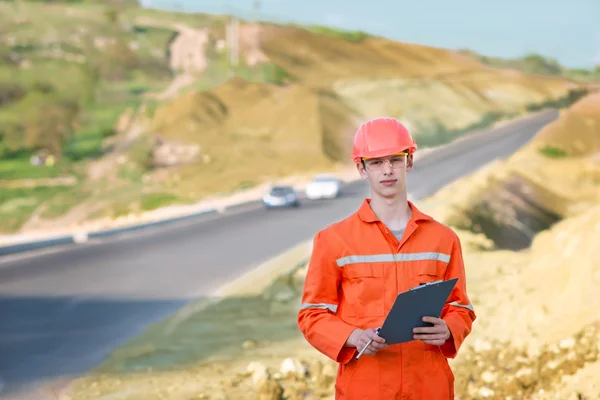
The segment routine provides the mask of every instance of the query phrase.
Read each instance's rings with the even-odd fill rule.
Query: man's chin
[[[382,190],[380,190],[378,194],[383,198],[392,199],[400,197],[403,193],[403,191],[398,187],[392,187],[390,188],[385,188]]]

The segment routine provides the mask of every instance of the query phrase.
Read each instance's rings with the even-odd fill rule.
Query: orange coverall
[[[412,217],[408,223],[400,243],[370,209],[370,199],[365,199],[359,211],[317,233],[307,272],[298,323],[299,328],[308,342],[320,352],[339,363],[335,387],[336,399],[358,400],[375,399],[387,400],[398,399],[444,400],[454,398],[454,376],[446,359],[455,357],[463,341],[470,332],[476,316],[467,296],[465,274],[459,238],[451,229],[418,210],[411,201]],[[399,293],[423,283],[454,278],[459,278],[441,314],[453,336],[442,346],[428,345],[418,340],[389,346],[372,356],[364,356],[356,360],[358,349],[343,346],[353,330],[380,327]]]

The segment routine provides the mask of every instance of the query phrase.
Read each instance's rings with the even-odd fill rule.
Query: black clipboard
[[[422,317],[426,316],[430,316],[439,318],[442,310],[449,296],[456,284],[458,277],[443,281],[438,281],[424,284],[398,294],[396,299],[382,326],[379,330],[378,335],[386,340],[386,344],[394,344],[412,341],[414,336],[413,329],[417,327],[423,327],[432,326],[432,324],[422,321]]]

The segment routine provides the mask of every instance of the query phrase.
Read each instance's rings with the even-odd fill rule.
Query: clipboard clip
[[[437,281],[425,283],[417,286],[410,289],[408,290],[410,291],[415,290],[432,285],[437,284],[443,282],[443,280],[437,280]]]

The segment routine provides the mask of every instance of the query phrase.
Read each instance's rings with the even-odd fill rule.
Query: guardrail
[[[74,235],[67,235],[55,238],[21,243],[0,247],[0,256],[8,255],[13,254],[42,249],[45,248],[58,246],[65,245],[76,244],[75,240]]]

